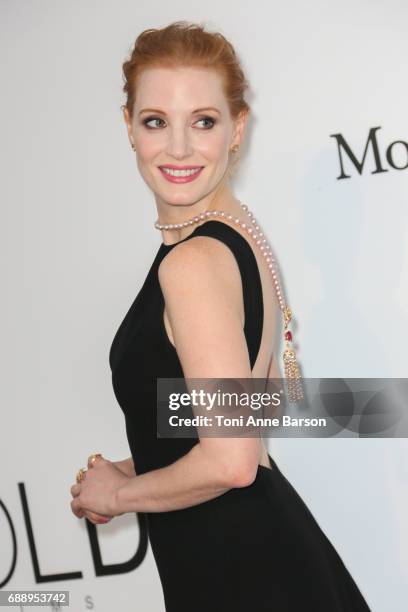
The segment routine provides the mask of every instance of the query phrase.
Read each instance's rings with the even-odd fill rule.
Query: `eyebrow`
[[[221,114],[221,112],[215,107],[203,107],[201,108],[196,109],[191,113],[194,114],[210,110],[218,113]],[[160,109],[146,108],[147,109],[142,109],[139,113],[140,116],[142,113],[151,112],[159,113],[165,115],[166,113]]]

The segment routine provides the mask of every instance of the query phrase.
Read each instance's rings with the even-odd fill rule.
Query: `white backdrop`
[[[139,31],[181,19],[203,22],[223,32],[236,46],[253,89],[249,99],[254,114],[234,191],[259,217],[280,260],[287,296],[297,321],[296,339],[305,377],[406,377],[408,223],[407,210],[407,84],[406,75],[408,4],[397,0],[294,1],[222,2],[160,1],[143,9],[139,2],[128,0],[51,2],[46,0],[1,0],[1,201],[2,289],[1,312],[1,396],[0,583],[4,589],[39,589],[70,590],[72,610],[163,612],[164,608],[159,580],[150,549],[136,568],[119,567],[118,573],[96,577],[93,556],[95,547],[84,522],[71,515],[69,487],[90,453],[99,451],[114,460],[129,456],[122,415],[111,386],[108,353],[115,331],[141,285],[160,242],[154,200],[137,171],[119,108],[123,102],[121,65]],[[343,558],[374,612],[405,612],[408,581],[408,532],[407,521],[408,443],[404,439],[275,440],[270,449],[280,467],[305,500]],[[96,529],[104,565],[121,564],[133,557],[140,543],[136,515],[126,515]],[[343,150],[344,179],[340,179],[339,149],[332,134],[341,134],[360,162],[373,127],[384,172],[377,172],[373,149],[369,145],[361,175]],[[28,540],[25,493],[42,583],[35,577],[33,549]],[[17,537],[14,548],[7,512]]]

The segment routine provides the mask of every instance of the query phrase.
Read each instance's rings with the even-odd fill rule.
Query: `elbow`
[[[249,486],[255,481],[257,474],[257,470],[258,466],[248,465],[242,465],[237,466],[229,466],[227,482],[228,488],[240,488]]]

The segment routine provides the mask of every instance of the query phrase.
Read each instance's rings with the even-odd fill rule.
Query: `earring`
[[[239,146],[240,145],[236,144],[232,146],[231,149],[233,152],[237,152],[239,150]]]
[[[133,150],[134,152],[135,150],[135,146],[132,142],[131,146]]]

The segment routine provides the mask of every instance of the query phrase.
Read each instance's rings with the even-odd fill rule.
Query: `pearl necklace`
[[[290,344],[292,341],[292,332],[287,329],[289,323],[292,319],[292,311],[285,302],[281,285],[278,265],[271,247],[265,235],[261,230],[260,226],[254,215],[245,204],[239,202],[241,207],[247,214],[251,221],[251,225],[243,222],[239,218],[220,210],[207,211],[196,216],[191,219],[181,223],[171,224],[160,224],[157,219],[154,225],[157,230],[172,230],[190,226],[198,223],[203,220],[213,217],[219,217],[226,220],[231,221],[240,226],[246,232],[259,248],[265,259],[272,278],[278,301],[279,307],[283,313],[284,321],[284,336],[286,347],[283,356],[285,375],[288,380],[289,378],[288,389],[289,401],[296,402],[303,399],[303,392],[300,380],[300,372],[294,349]]]

